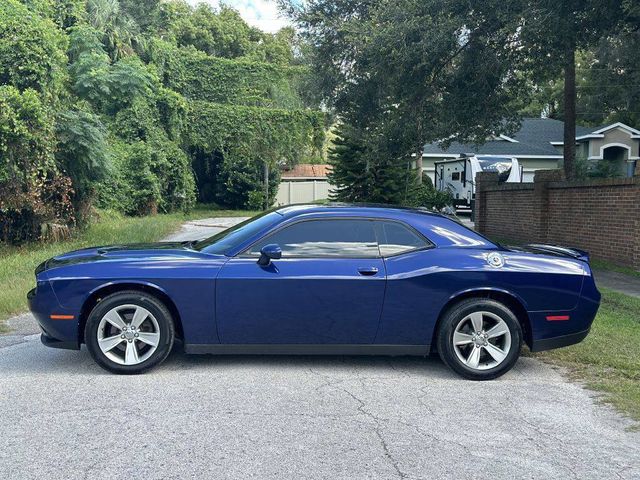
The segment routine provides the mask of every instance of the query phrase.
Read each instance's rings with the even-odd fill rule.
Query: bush
[[[144,215],[179,210],[188,211],[195,203],[195,184],[189,158],[177,145],[167,139],[155,139],[148,142],[139,140],[132,143],[118,142],[114,150],[113,162],[115,171],[110,180],[99,185],[99,205],[103,208],[112,208],[130,215]]]
[[[56,117],[56,134],[57,140],[56,159],[67,175],[71,178],[74,188],[73,202],[77,220],[80,224],[84,224],[90,212],[90,208],[95,192],[95,184],[107,178],[111,170],[110,148],[107,141],[107,132],[99,117],[91,112],[79,109],[61,111]]]
[[[293,87],[293,81],[305,72],[299,67],[286,66],[246,59],[230,59],[211,56],[192,47],[186,48],[178,48],[162,41],[156,41],[151,44],[150,53],[154,63],[158,65],[164,83],[167,87],[180,93],[189,99],[228,104],[237,104],[257,106],[268,106],[300,108],[299,94]]]
[[[259,210],[263,208],[265,203],[264,194],[264,166],[260,163],[251,158],[239,159],[235,158],[232,162],[228,159],[223,160],[217,180],[216,203],[229,209],[242,209]],[[279,169],[271,169],[269,176],[269,192],[270,204],[275,198],[280,181]]]
[[[52,124],[54,120],[41,100],[41,95],[30,89],[20,93],[16,88],[9,86],[0,86],[0,240],[16,243],[39,238],[44,224],[51,223],[60,223],[71,226],[75,223],[71,201],[72,190],[70,179],[58,171],[53,153],[55,146]]]
[[[612,161],[604,160],[599,160],[594,163],[590,162],[585,156],[581,155],[576,157],[576,178],[580,179],[597,178],[613,178],[619,176],[619,173]]]
[[[415,185],[408,196],[407,206],[420,207],[439,210],[447,206],[452,206],[453,198],[450,192],[446,191],[439,191],[434,188],[430,177],[423,175],[423,183],[420,185]]]
[[[160,182],[152,170],[153,158],[152,151],[143,140],[130,144],[119,142],[114,145],[114,151],[113,160],[115,172],[111,180],[100,185],[98,189],[99,193],[99,206],[103,208],[112,208],[131,215],[143,215],[157,213],[161,194]]]
[[[195,169],[198,175],[201,198],[234,208],[261,208],[264,202],[263,163],[272,165],[268,198],[275,198],[279,180],[277,164],[293,164],[318,151],[323,141],[324,115],[305,106],[299,81],[308,71],[296,64],[293,29],[272,36],[247,25],[236,11],[229,8],[190,7],[184,2],[160,2],[156,0],[5,0],[0,2],[0,238],[18,242],[39,237],[61,238],[67,235],[70,227],[83,226],[94,210],[93,203],[134,215],[190,209],[196,201]]]
[[[3,0],[0,4],[0,84],[12,85],[21,90],[32,89],[48,95],[57,96],[61,89],[65,75],[66,50],[66,38],[51,20],[42,17],[32,12],[25,6],[16,0]]]

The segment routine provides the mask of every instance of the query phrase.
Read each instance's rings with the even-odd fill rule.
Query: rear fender
[[[531,321],[526,308],[526,302],[516,293],[503,289],[492,287],[479,287],[459,291],[450,296],[448,300],[439,313],[437,321],[433,332],[431,344],[433,350],[437,343],[437,336],[439,327],[442,320],[446,313],[452,306],[465,299],[477,297],[478,298],[489,298],[501,302],[511,309],[518,319],[521,325],[525,342],[530,346],[532,337]]]

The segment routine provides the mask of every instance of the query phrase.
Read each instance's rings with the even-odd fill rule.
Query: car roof
[[[352,213],[376,216],[380,215],[387,216],[394,211],[398,213],[413,213],[438,216],[443,216],[440,214],[429,210],[425,208],[401,206],[385,204],[328,202],[321,204],[300,204],[288,205],[277,208],[275,211],[286,217],[296,216],[305,213],[321,213],[325,212],[348,213]]]
[[[283,221],[293,220],[300,217],[313,218],[326,216],[355,217],[367,217],[403,221],[415,228],[436,245],[440,247],[462,247],[495,248],[496,244],[448,216],[425,209],[390,205],[341,203],[327,203],[325,204],[302,204],[279,207],[274,211],[283,216]]]

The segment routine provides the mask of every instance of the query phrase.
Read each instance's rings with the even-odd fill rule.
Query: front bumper
[[[532,340],[532,344],[530,350],[533,352],[537,352],[559,348],[579,343],[588,335],[590,328],[583,331],[555,337],[536,340]]]
[[[48,281],[38,282],[38,287],[32,290],[27,294],[27,298],[30,310],[37,321],[42,331],[41,340],[43,344],[49,347],[78,350],[80,346],[78,334],[78,321],[75,312],[69,312],[60,306]],[[73,314],[73,319],[67,320],[55,320],[50,317],[52,313],[61,314]]]
[[[42,344],[48,347],[61,349],[80,350],[80,346],[78,342],[67,342],[59,340],[49,336],[43,332],[40,337]]]

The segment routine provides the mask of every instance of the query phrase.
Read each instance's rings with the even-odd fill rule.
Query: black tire
[[[461,376],[467,379],[476,380],[489,380],[497,378],[509,371],[514,365],[519,357],[523,338],[521,326],[517,318],[511,310],[503,304],[494,300],[479,298],[471,298],[462,301],[449,309],[445,314],[439,326],[437,337],[437,346],[439,354],[444,363]],[[461,360],[455,350],[457,348],[466,349],[469,353],[476,346],[472,343],[461,347],[454,347],[453,338],[456,327],[473,312],[487,312],[494,315],[505,322],[510,334],[510,345],[506,356],[500,363],[493,367],[481,370],[470,367]],[[481,354],[488,362],[494,360],[487,352]],[[479,351],[485,350],[479,346]],[[460,354],[464,356],[461,349]]]
[[[103,368],[113,373],[122,374],[137,374],[142,373],[163,362],[171,352],[175,336],[174,322],[171,314],[165,305],[154,296],[138,291],[122,291],[107,296],[94,307],[87,320],[85,328],[85,343],[95,362]],[[133,305],[142,307],[152,314],[157,322],[159,329],[159,340],[156,349],[150,356],[140,363],[133,365],[123,365],[112,360],[102,351],[98,343],[98,330],[102,319],[110,310],[123,305]]]

